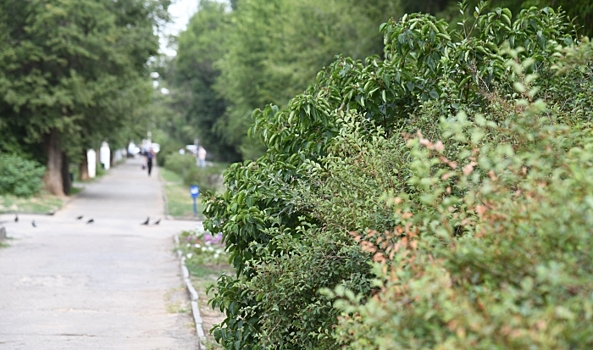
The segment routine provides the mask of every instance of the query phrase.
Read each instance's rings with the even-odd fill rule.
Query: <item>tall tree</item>
[[[216,67],[216,63],[224,56],[225,29],[228,27],[229,13],[226,5],[215,1],[205,0],[200,2],[198,10],[191,19],[187,29],[179,35],[177,55],[174,61],[174,76],[175,84],[182,89],[174,90],[174,93],[183,93],[184,90],[189,91],[189,105],[185,115],[186,122],[193,127],[200,141],[211,153],[216,155],[219,159],[227,161],[236,161],[240,158],[233,144],[228,142],[216,128],[217,121],[225,114],[228,102],[215,91],[214,86],[220,74],[220,70]]]
[[[252,121],[250,117],[252,111],[269,103],[285,105],[291,96],[305,89],[314,78],[318,70],[331,62],[336,55],[345,55],[358,58],[381,53],[381,40],[378,30],[381,23],[390,17],[396,17],[401,14],[397,3],[384,0],[363,1],[357,0],[330,0],[321,2],[310,0],[289,1],[285,0],[266,1],[262,0],[242,0],[233,15],[233,21],[227,32],[226,54],[219,64],[222,73],[217,85],[219,91],[229,102],[223,125],[224,135],[240,147],[244,158],[253,158],[261,154],[246,136],[246,131]]]
[[[148,1],[126,0],[115,1],[103,0],[33,0],[29,1],[5,0],[0,3],[2,34],[0,52],[0,117],[5,121],[1,126],[8,130],[19,132],[27,144],[43,144],[47,166],[45,178],[46,187],[52,194],[63,195],[65,182],[62,173],[67,153],[79,155],[79,150],[98,140],[117,133],[128,120],[129,112],[141,99],[143,79],[147,59],[158,52],[158,40],[153,28],[165,18],[169,0],[152,0]]]

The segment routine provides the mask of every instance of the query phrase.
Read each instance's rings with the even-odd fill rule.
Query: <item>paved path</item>
[[[53,216],[20,215],[19,223],[13,223],[13,215],[3,215],[0,220],[5,221],[8,235],[14,238],[9,247],[0,249],[0,349],[61,349],[197,349],[197,343],[190,314],[178,311],[186,307],[187,300],[183,291],[178,263],[174,254],[172,237],[175,232],[195,227],[196,222],[164,220],[161,185],[158,179],[158,168],[150,177],[140,169],[141,159],[135,159],[114,168],[102,179],[89,185],[73,200]],[[140,226],[149,215],[152,221],[162,217],[160,225]],[[92,217],[95,223],[85,224]],[[84,215],[84,219],[76,220],[78,215]],[[36,223],[36,228],[31,225],[33,219]]]

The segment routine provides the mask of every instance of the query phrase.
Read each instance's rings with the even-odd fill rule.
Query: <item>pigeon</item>
[[[37,226],[34,220],[32,222],[32,226],[34,227],[38,227]]]
[[[158,225],[160,223],[161,219],[158,219],[154,224],[154,225]]]
[[[81,215],[76,218],[77,220],[81,220],[83,217],[83,215]]]
[[[15,217],[14,222],[18,222],[19,221],[18,214],[15,214]]]
[[[146,221],[141,224],[142,225],[148,225],[149,223],[149,217],[147,217]]]
[[[94,222],[94,219],[89,219],[87,222],[87,224],[90,224]]]

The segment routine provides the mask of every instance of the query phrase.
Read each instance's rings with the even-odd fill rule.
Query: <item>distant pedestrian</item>
[[[148,172],[149,177],[151,174],[152,169],[153,165],[153,160],[155,157],[155,153],[151,146],[150,148],[146,153],[146,157]]]
[[[200,168],[205,168],[206,164],[206,157],[207,153],[205,149],[201,146],[199,146],[198,153],[198,164]]]

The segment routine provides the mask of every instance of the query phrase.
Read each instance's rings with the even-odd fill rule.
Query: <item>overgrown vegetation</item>
[[[18,197],[29,197],[40,192],[43,184],[41,178],[45,171],[45,167],[34,161],[28,160],[16,155],[0,154],[0,195],[12,194]]]
[[[462,27],[453,27],[429,15],[412,14],[381,26],[385,44],[383,57],[370,56],[364,62],[342,57],[318,74],[316,82],[281,109],[273,105],[254,113],[255,123],[251,131],[268,149],[258,160],[232,165],[225,174],[226,192],[208,200],[206,228],[222,236],[237,276],[222,276],[212,303],[228,316],[213,332],[218,342],[228,349],[307,349],[476,348],[589,348],[593,344],[591,262],[590,203],[591,134],[589,130],[593,87],[592,46],[586,38],[578,38],[563,13],[547,8],[529,8],[513,16],[509,9],[486,10],[485,3],[470,12],[463,5]]]
[[[170,170],[179,175],[186,186],[196,185],[200,187],[201,192],[204,193],[207,191],[216,192],[221,189],[222,181],[222,174],[228,166],[227,164],[217,163],[201,168],[196,165],[196,157],[191,154],[181,154],[175,153],[167,156],[166,169]]]
[[[215,161],[231,162],[248,159],[257,159],[266,149],[256,140],[246,137],[246,131],[252,123],[250,116],[253,110],[272,103],[283,109],[292,97],[301,93],[313,82],[318,71],[331,64],[337,54],[359,60],[383,52],[383,43],[376,29],[390,18],[400,19],[406,13],[428,13],[453,25],[464,19],[458,10],[458,0],[261,0],[231,0],[231,7],[221,1],[201,0],[186,29],[177,38],[177,55],[172,61],[159,61],[159,82],[169,92],[160,96],[154,108],[160,117],[157,125],[170,137],[159,136],[159,144],[172,144],[175,140],[193,144],[196,138],[207,148]],[[508,8],[515,14],[532,6],[562,8],[574,24],[577,35],[593,35],[593,3],[588,0],[491,0],[486,9]],[[467,7],[473,11],[480,0],[468,0]]]
[[[190,195],[188,186],[184,184],[180,176],[173,172],[165,168],[161,168],[159,172],[164,181],[164,187],[166,199],[166,214],[176,218],[189,218],[202,219],[203,217],[201,213],[204,207],[203,203],[201,195],[197,201],[197,209],[198,215],[195,217],[193,210],[193,200]]]
[[[433,348],[450,349],[489,349],[562,348],[585,349],[593,346],[591,268],[592,264],[591,207],[590,201],[593,138],[589,127],[557,123],[558,115],[541,100],[532,101],[528,96],[498,107],[506,115],[496,123],[479,114],[469,118],[461,112],[455,120],[441,120],[442,141],[433,142],[420,135],[406,142],[412,161],[405,167],[409,175],[401,189],[385,197],[399,220],[390,231],[351,232],[362,249],[373,257],[376,289],[371,298],[341,286],[324,294],[340,300],[334,304],[342,312],[334,340],[353,349]],[[405,144],[401,136],[376,142],[388,148],[393,144]]]

